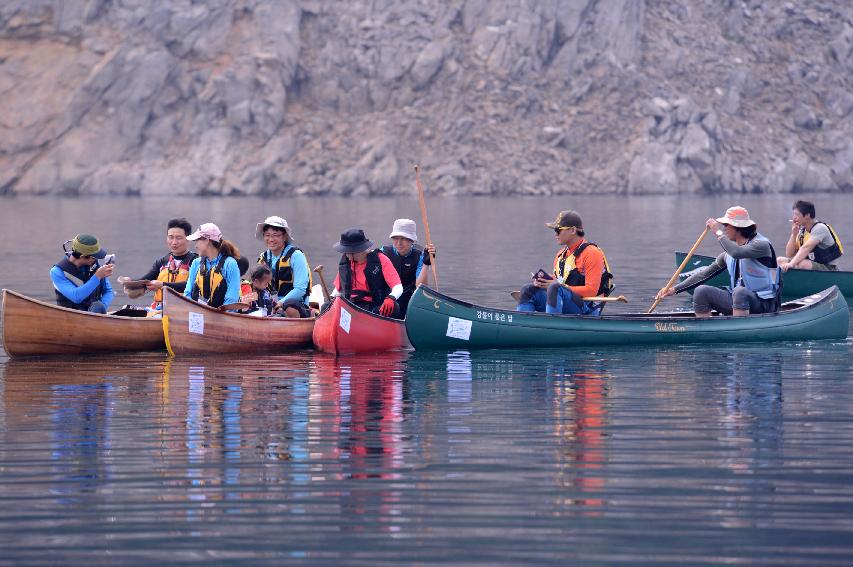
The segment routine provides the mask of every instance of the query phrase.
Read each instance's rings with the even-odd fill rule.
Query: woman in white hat
[[[431,265],[431,256],[435,256],[435,246],[429,242],[425,249],[417,244],[416,222],[410,219],[398,219],[394,221],[391,234],[392,245],[385,245],[380,250],[389,258],[400,277],[404,290],[398,301],[401,312],[401,317],[405,315],[410,298],[418,285],[429,285],[428,270],[423,267]]]
[[[706,226],[715,233],[723,249],[715,262],[672,287],[658,291],[658,299],[695,288],[693,299],[695,317],[709,317],[713,309],[725,315],[743,316],[754,314],[777,312],[780,306],[781,270],[777,264],[777,256],[769,240],[758,232],[756,223],[750,218],[747,210],[739,205],[728,209],[723,217],[706,220]],[[701,284],[724,270],[728,270],[731,284],[729,290]]]
[[[272,280],[269,288],[276,302],[276,311],[283,312],[286,317],[303,318],[311,317],[308,302],[312,284],[311,272],[306,255],[301,249],[293,244],[292,232],[286,220],[278,216],[269,216],[263,222],[257,223],[255,235],[257,240],[263,240],[267,248],[258,258],[258,263],[269,267],[272,273]]]

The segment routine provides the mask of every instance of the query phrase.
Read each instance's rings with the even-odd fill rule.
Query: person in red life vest
[[[400,317],[400,309],[397,301],[404,291],[399,276],[390,259],[374,248],[374,243],[367,239],[362,229],[352,228],[342,233],[339,242],[333,245],[334,250],[342,254],[337,275],[334,282],[333,297],[344,296],[360,308],[388,317]]]
[[[556,242],[562,247],[555,257],[553,274],[549,275],[541,271],[534,275],[533,282],[523,287],[517,310],[524,312],[545,312],[551,314],[569,314],[600,315],[603,303],[582,300],[586,297],[607,296],[612,289],[611,282],[612,278],[606,258],[602,250],[596,245],[586,241],[581,216],[575,211],[561,211],[555,221],[545,225],[554,230]]]
[[[405,317],[410,298],[418,285],[429,285],[429,267],[431,263],[431,257],[435,255],[435,248],[432,243],[428,243],[425,248],[417,245],[416,223],[409,219],[397,219],[394,223],[390,237],[393,244],[384,246],[379,250],[390,259],[400,277],[404,290],[398,301],[401,311],[401,317]]]
[[[189,250],[189,242],[187,238],[192,232],[192,225],[184,218],[176,218],[168,221],[167,226],[166,242],[169,253],[155,261],[147,273],[136,279],[149,281],[145,288],[154,292],[154,300],[150,307],[153,312],[160,312],[162,308],[163,287],[169,287],[182,294],[185,289],[190,267],[197,254]]]

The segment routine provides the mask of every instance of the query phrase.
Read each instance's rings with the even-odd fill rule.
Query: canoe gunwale
[[[186,297],[185,295],[170,288],[164,286],[167,294],[171,294],[193,306],[194,308],[198,308],[214,315],[221,316],[226,320],[230,318],[249,320],[258,320],[273,324],[287,322],[289,318],[281,317],[259,317],[241,313],[237,313],[232,311],[224,311],[198,302]],[[299,319],[305,321],[316,321],[316,317]]]
[[[631,313],[615,315],[603,315],[551,314],[539,312],[521,312],[514,310],[482,306],[460,300],[438,292],[427,286],[418,286],[423,288],[423,296],[435,301],[444,301],[450,304],[460,305],[464,308],[516,315],[574,320],[629,321],[656,321],[662,319],[678,321],[696,321],[697,319],[692,311],[661,312],[656,314],[638,313]],[[805,303],[804,298],[783,303],[783,307],[787,306],[800,305],[796,307],[771,313],[753,314],[746,316],[751,319],[783,316],[813,308],[820,304],[831,300],[835,293],[840,294],[837,286],[832,286],[818,293],[806,297],[813,300]],[[712,320],[731,320],[744,318],[731,315],[713,315]]]

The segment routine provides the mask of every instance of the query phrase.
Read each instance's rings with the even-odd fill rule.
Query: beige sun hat
[[[414,220],[404,218],[395,220],[389,238],[393,238],[397,236],[403,237],[416,242],[418,239],[416,231],[416,224]]]
[[[742,228],[748,227],[756,224],[750,217],[747,209],[741,206],[735,206],[728,208],[724,216],[716,219],[718,223],[729,225]]]
[[[278,216],[269,216],[262,222],[257,223],[255,235],[256,239],[263,240],[264,227],[269,226],[284,229],[290,239],[293,240],[292,232],[288,225],[287,221],[283,218]]]

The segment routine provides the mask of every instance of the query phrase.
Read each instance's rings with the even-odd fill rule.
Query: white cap
[[[403,237],[416,242],[418,240],[416,232],[416,222],[410,219],[396,219],[393,225],[392,231],[389,237],[390,238],[397,236]]]
[[[284,229],[287,233],[291,240],[293,240],[293,236],[286,220],[278,216],[269,216],[262,223],[257,223],[255,235],[257,240],[263,240],[263,226],[270,226]]]

